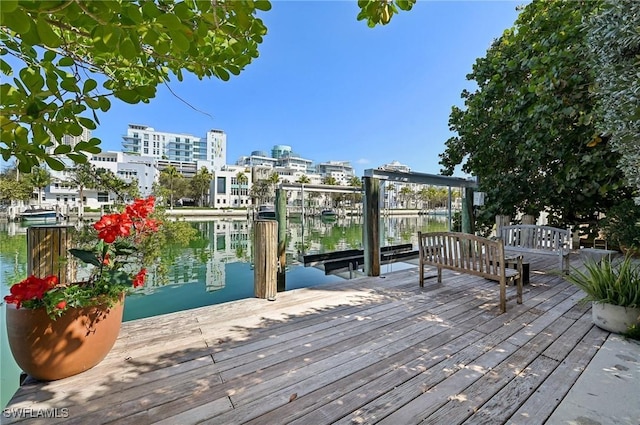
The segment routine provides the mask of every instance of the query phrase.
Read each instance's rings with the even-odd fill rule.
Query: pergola
[[[451,227],[451,188],[456,187],[463,188],[464,192],[462,213],[463,217],[463,231],[471,232],[471,220],[473,204],[473,191],[477,186],[477,181],[473,179],[468,179],[423,173],[390,171],[377,169],[367,169],[364,173],[363,181],[364,195],[364,224],[363,237],[365,268],[365,273],[369,276],[379,276],[381,252],[380,239],[380,213],[382,201],[380,181],[423,184],[449,187],[448,207],[449,213],[449,227]]]

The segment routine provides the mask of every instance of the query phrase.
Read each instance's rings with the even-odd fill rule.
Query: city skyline
[[[100,117],[101,125],[92,133],[103,140],[102,150],[122,150],[122,137],[128,124],[144,124],[161,131],[201,135],[212,129],[222,129],[227,135],[227,162],[232,163],[255,150],[269,150],[274,144],[290,145],[300,156],[318,161],[350,161],[359,176],[366,169],[397,161],[410,167],[413,171],[437,174],[440,170],[438,154],[444,151],[444,143],[451,135],[447,123],[451,106],[461,104],[460,91],[473,88],[465,79],[477,57],[484,56],[492,41],[514,24],[518,2],[418,2],[412,11],[395,16],[389,25],[371,29],[356,19],[357,9],[355,2],[294,2],[274,1],[272,11],[260,14],[269,30],[260,49],[261,55],[238,76],[226,82],[213,79],[200,81],[187,75],[183,82],[170,81],[169,88],[160,87],[157,97],[148,104],[134,105],[114,102],[111,110]]]

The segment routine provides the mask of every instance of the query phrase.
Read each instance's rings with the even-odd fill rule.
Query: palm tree
[[[238,192],[238,196],[240,199],[242,195],[247,193],[246,192],[246,187],[243,188],[243,185],[246,185],[248,182],[248,178],[246,174],[241,171],[236,174],[236,179],[238,186],[239,184]]]
[[[170,197],[170,207],[173,211],[174,201],[173,203],[174,187],[174,182],[182,177],[182,176],[174,166],[168,166],[163,172],[162,170],[161,176],[165,178],[169,181]]]
[[[336,179],[332,176],[327,176],[323,178],[322,183],[326,185],[338,185],[338,183]]]
[[[389,184],[386,188],[387,196],[387,200],[388,204],[387,208],[389,208],[389,209],[393,207],[392,202],[392,198],[391,194],[395,191],[395,187],[393,184]]]
[[[191,186],[194,192],[199,194],[199,205],[203,206],[204,201],[205,197],[205,191],[209,191],[210,184],[213,177],[209,171],[206,167],[202,167],[191,180]]]
[[[400,190],[400,195],[403,202],[404,209],[405,208],[409,208],[410,206],[410,202],[414,194],[413,190],[408,186],[403,186]]]
[[[84,214],[84,189],[90,189],[95,188],[97,183],[96,180],[94,167],[88,163],[82,163],[76,165],[70,176],[70,181],[78,187],[79,198],[78,217],[81,218]]]
[[[296,180],[297,183],[306,184],[310,183],[311,181],[309,177],[307,175],[303,174]]]
[[[34,187],[38,188],[38,204],[41,208],[42,192],[44,188],[51,184],[52,180],[51,174],[48,170],[38,167],[36,167],[31,170],[30,177],[30,181],[33,186]]]
[[[362,188],[362,182],[360,178],[356,176],[352,176],[349,180],[349,185],[353,187]],[[356,192],[352,192],[352,201],[351,205],[352,211],[352,216],[353,214],[353,208],[356,202]]]

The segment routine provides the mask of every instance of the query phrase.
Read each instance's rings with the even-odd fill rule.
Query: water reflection
[[[253,221],[244,219],[225,219],[205,221],[191,221],[190,225],[197,229],[197,237],[185,248],[170,243],[165,247],[162,260],[168,267],[168,282],[158,282],[152,276],[147,285],[138,294],[153,294],[166,283],[173,285],[202,284],[206,292],[218,291],[233,283],[233,273],[229,266],[236,263],[239,268],[251,268],[254,254],[253,239]],[[329,220],[318,218],[290,220],[287,224],[287,240],[286,249],[288,270],[299,265],[301,255],[362,248],[363,228],[361,217],[348,217]],[[26,227],[19,223],[0,223],[0,274],[4,287],[26,276]],[[446,230],[447,222],[443,216],[414,216],[410,217],[384,217],[381,227],[381,246],[408,243],[417,246],[417,231],[431,231]]]

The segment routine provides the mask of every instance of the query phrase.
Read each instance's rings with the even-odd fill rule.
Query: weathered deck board
[[[515,287],[508,287],[507,313],[498,315],[498,284],[477,277],[445,271],[442,285],[430,279],[419,289],[417,268],[391,273],[382,278],[365,278],[278,294],[275,303],[255,298],[125,323],[115,347],[101,365],[75,377],[48,383],[28,382],[16,394],[7,408],[69,408],[69,417],[22,421],[17,418],[3,418],[3,423],[142,424],[159,423],[264,424],[445,423],[449,424],[508,423],[543,424],[562,400],[608,335],[591,324],[589,306],[576,303],[583,295],[551,270],[558,267],[554,258],[531,261],[531,284],[525,287],[523,305],[515,304]]]

